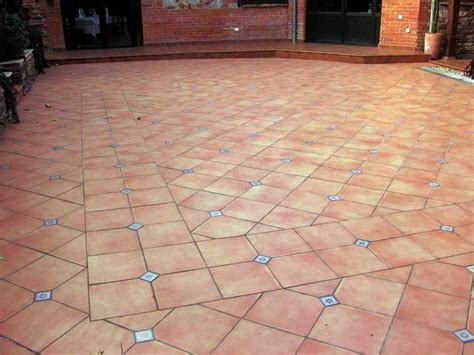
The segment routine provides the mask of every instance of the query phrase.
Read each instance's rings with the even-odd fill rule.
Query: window
[[[239,6],[246,6],[265,5],[286,5],[288,4],[288,0],[239,0]]]

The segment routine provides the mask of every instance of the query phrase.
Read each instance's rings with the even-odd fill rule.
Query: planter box
[[[32,83],[37,75],[35,67],[35,63],[34,59],[33,50],[29,49],[30,50],[26,50],[23,58],[16,60],[8,61],[4,62],[0,62],[0,71],[5,72],[12,72],[12,80],[15,85],[21,85],[25,94],[31,89]]]

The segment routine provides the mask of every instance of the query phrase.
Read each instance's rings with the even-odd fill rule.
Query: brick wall
[[[45,20],[45,24],[46,30],[49,36],[48,38],[48,42],[51,48],[56,49],[64,49],[65,47],[62,19],[60,3],[60,0],[49,1],[45,0],[28,0],[25,2],[35,2],[39,4],[41,13]]]
[[[211,9],[213,8],[181,9],[177,10],[164,8],[161,0],[142,0],[142,11],[144,44],[173,42],[208,41],[241,40],[272,39],[286,39],[288,35],[287,23],[288,7],[267,7],[225,8]],[[239,28],[239,32],[234,31],[235,26]]]
[[[422,50],[424,42],[424,35],[428,28],[430,5],[430,0],[384,0],[382,3],[382,13],[380,38],[379,47],[385,47],[402,48]],[[402,18],[398,18],[401,14]]]

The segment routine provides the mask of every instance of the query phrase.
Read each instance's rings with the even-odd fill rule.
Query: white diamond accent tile
[[[316,140],[309,140],[305,142],[309,145],[313,145],[316,144]]]
[[[118,163],[113,166],[117,168],[121,168],[125,167],[125,164],[121,163]]]
[[[121,193],[125,194],[129,194],[129,193],[133,192],[133,190],[129,188],[125,188],[121,190]]]
[[[0,169],[11,169],[12,167],[12,165],[10,164],[1,164],[0,167]]]
[[[224,148],[220,150],[220,153],[228,153],[231,151],[229,150],[230,149]]]
[[[333,295],[327,295],[329,296],[324,296],[319,298],[322,304],[326,307],[334,306],[335,305],[339,304],[339,302],[337,298]]]
[[[58,224],[58,220],[56,219],[48,219],[44,220],[44,226],[51,226],[56,225]]]
[[[447,160],[443,159],[439,160],[438,159],[438,163],[442,164],[446,164],[449,162]]]
[[[440,229],[443,231],[448,232],[454,232],[455,228],[451,226],[447,225],[442,225]]]
[[[330,195],[326,197],[331,201],[337,201],[342,199],[337,195]]]
[[[62,178],[62,176],[60,175],[51,175],[53,176],[49,176],[49,180],[58,180]]]
[[[222,211],[218,210],[216,211],[210,211],[209,213],[211,217],[218,217],[223,216],[223,215]]]
[[[354,244],[357,246],[367,248],[369,246],[370,242],[370,241],[359,239],[357,239]]]
[[[250,184],[255,187],[256,186],[261,186],[262,184],[262,182],[260,181],[251,181]]]
[[[149,282],[152,282],[158,278],[159,278],[160,275],[158,273],[150,272],[152,271],[148,271],[141,276],[140,277],[141,280]]]
[[[182,171],[184,172],[182,173],[187,174],[192,174],[193,173],[193,169],[186,169]]]
[[[42,301],[51,300],[52,298],[52,291],[48,290],[49,291],[43,291],[34,293],[34,302],[38,302]]]
[[[474,342],[474,335],[467,329],[462,329],[460,330],[454,332],[454,334],[464,343]]]
[[[368,151],[372,154],[378,154],[379,152],[379,150],[377,149],[372,149]]]
[[[62,150],[64,150],[64,146],[55,146],[54,145],[53,150],[57,151]]]
[[[472,265],[466,266],[466,267],[470,272],[474,273],[474,264]]]
[[[260,255],[259,255],[253,260],[256,262],[262,264],[268,264],[271,260],[272,258],[268,256]]]
[[[135,223],[131,224],[127,227],[132,230],[137,231],[141,228],[143,227],[143,225],[138,223]]]
[[[286,164],[291,163],[292,160],[289,158],[284,158],[286,159],[281,159],[281,162]]]
[[[441,185],[439,183],[435,182],[431,182],[430,181],[429,186],[434,187],[438,187]]]
[[[360,174],[363,172],[359,169],[354,169],[350,171],[354,174]]]
[[[152,329],[146,329],[148,330],[135,331],[134,334],[135,342],[138,343],[146,342],[154,340],[154,336],[153,331]]]

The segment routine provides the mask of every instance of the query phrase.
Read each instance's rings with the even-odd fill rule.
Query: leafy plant
[[[0,72],[0,87],[4,90],[5,104],[8,117],[8,121],[11,123],[19,123],[19,117],[16,108],[16,96],[17,92],[12,83],[6,76],[4,73]]]
[[[438,29],[439,11],[439,0],[431,0],[430,18],[429,23],[429,33],[436,33]]]
[[[30,42],[29,37],[28,26],[26,22],[21,19],[17,14],[10,14],[3,10],[0,14],[0,61],[16,60],[23,57],[25,48],[26,49]]]

